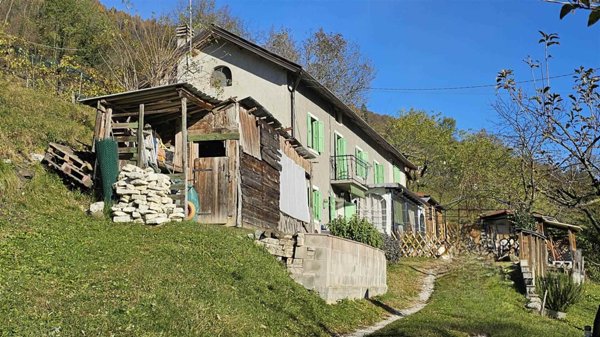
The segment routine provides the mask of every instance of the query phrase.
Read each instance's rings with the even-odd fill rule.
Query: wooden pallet
[[[66,175],[71,180],[87,188],[91,188],[93,184],[93,180],[92,176],[93,172],[93,166],[88,162],[81,159],[76,155],[75,155],[73,150],[63,145],[54,143],[50,143],[47,151],[44,157],[44,162],[48,164],[49,166]]]

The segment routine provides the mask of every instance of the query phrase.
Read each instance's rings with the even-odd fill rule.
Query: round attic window
[[[215,87],[220,87],[231,86],[232,84],[232,76],[231,71],[228,67],[224,66],[217,66],[219,67],[215,67],[212,73],[211,78],[211,85]]]

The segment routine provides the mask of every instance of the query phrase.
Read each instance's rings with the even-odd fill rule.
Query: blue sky
[[[243,18],[249,30],[267,32],[272,28],[289,27],[297,40],[301,40],[320,27],[330,32],[338,32],[359,45],[363,54],[371,59],[377,71],[372,88],[436,88],[494,84],[496,73],[501,69],[510,68],[515,70],[517,80],[531,80],[531,74],[522,60],[529,55],[539,59],[544,51],[538,43],[539,30],[549,33],[559,33],[560,45],[552,50],[551,75],[570,74],[577,66],[600,67],[600,22],[591,28],[586,27],[587,13],[580,11],[559,20],[560,5],[546,3],[540,0],[465,0],[459,1],[437,0],[311,1],[267,0],[218,1],[219,6],[228,5],[233,15]],[[477,89],[442,91],[370,90],[368,108],[373,111],[393,115],[402,109],[417,108],[455,118],[459,128],[476,130],[483,128],[494,130],[499,125],[491,104],[496,98],[494,87]],[[130,0],[136,11],[144,17],[173,10],[178,1],[142,0]],[[571,77],[563,77],[552,81],[552,86],[563,92],[572,87]],[[122,0],[101,0],[105,5],[123,9]]]

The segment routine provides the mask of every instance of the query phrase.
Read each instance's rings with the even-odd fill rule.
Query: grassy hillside
[[[497,267],[491,267],[481,261],[469,258],[456,262],[453,271],[437,280],[435,291],[428,306],[416,314],[396,322],[377,332],[374,336],[429,337],[462,337],[480,335],[499,337],[543,336],[548,337],[564,337],[583,336],[583,326],[592,324],[600,293],[597,285],[588,283],[585,299],[569,310],[567,321],[559,321],[540,316],[525,309],[525,297],[516,291],[498,272]]]
[[[164,335],[287,336],[326,335],[328,330],[345,331],[360,324],[366,324],[380,318],[381,311],[366,301],[350,302],[330,306],[291,280],[282,265],[246,237],[244,231],[186,223],[155,228],[139,225],[117,225],[87,217],[80,207],[85,198],[65,189],[60,180],[40,169],[17,197],[6,203],[0,213],[0,294],[0,335],[37,336],[55,333],[62,335],[85,335],[155,336]]]

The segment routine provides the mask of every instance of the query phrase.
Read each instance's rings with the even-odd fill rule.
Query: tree
[[[141,88],[160,85],[166,76],[175,67],[177,60],[177,49],[174,25],[167,16],[145,20],[138,17],[132,17],[125,13],[116,12],[112,14],[116,27],[112,40],[109,45],[110,51],[104,58],[105,64],[113,77],[121,86],[128,90],[135,90]]]
[[[448,184],[453,186],[452,175],[448,171],[453,170],[455,149],[457,145],[455,137],[457,133],[455,120],[443,117],[439,114],[429,114],[425,112],[411,109],[407,112],[403,112],[388,125],[384,133],[392,145],[401,150],[409,160],[416,164],[419,168],[417,175],[413,180],[414,184],[413,188],[418,191],[423,189],[446,201],[454,196],[447,196]]]
[[[534,147],[515,140],[512,145],[524,154],[529,153],[529,157],[522,157],[522,160],[536,163],[530,169],[544,178],[537,180],[534,188],[559,206],[575,209],[583,213],[595,229],[600,233],[599,205],[600,201],[600,94],[597,89],[600,78],[593,69],[581,67],[574,70],[574,90],[563,99],[563,95],[552,90],[548,62],[551,57],[549,50],[551,46],[558,44],[558,35],[541,33],[540,43],[544,46],[545,54],[542,62],[528,61],[533,74],[540,74],[539,78],[534,77],[532,91],[520,86],[514,79],[513,70],[501,70],[497,77],[497,89],[506,94],[503,105],[508,108],[500,110],[500,116],[508,122],[514,135],[519,139],[524,130],[530,130],[536,138]]]
[[[219,7],[217,7],[215,0],[193,0],[191,9],[193,29],[195,32],[207,28],[210,24],[214,24],[243,37],[252,39],[251,32],[246,28],[242,19],[233,15],[227,5]],[[188,24],[190,10],[188,0],[180,0],[175,18],[171,20],[182,24]]]
[[[358,46],[349,42],[340,34],[326,32],[321,28],[304,42],[302,48],[301,63],[312,76],[335,94],[346,104],[359,107],[366,102],[366,92],[375,75],[375,71],[370,61],[362,55]]]
[[[292,37],[290,29],[286,28],[282,28],[276,32],[273,28],[270,31],[267,39],[263,46],[270,51],[275,53],[293,62],[299,63],[300,57],[300,53],[296,43]]]
[[[567,15],[577,9],[589,10],[588,23],[587,22],[588,27],[594,25],[600,18],[600,0],[570,0],[566,1],[550,0],[545,0],[553,3],[558,3],[563,5],[560,12],[560,19],[563,19]]]

